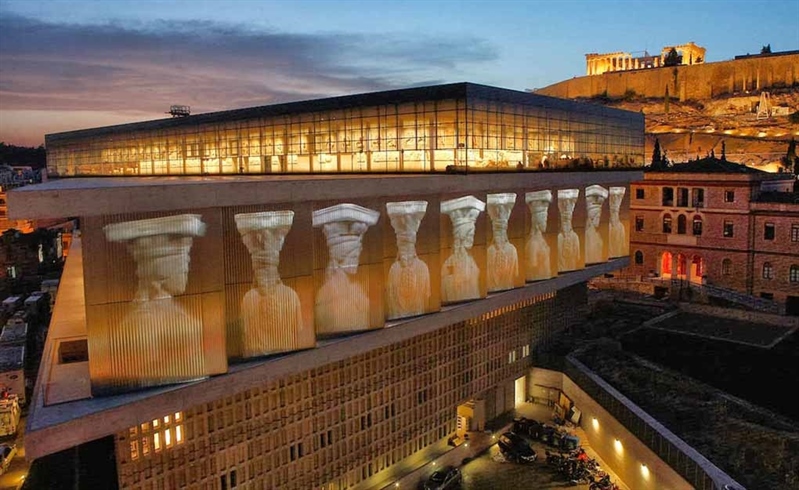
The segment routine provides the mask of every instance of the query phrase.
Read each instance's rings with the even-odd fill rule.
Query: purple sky
[[[541,87],[585,73],[585,53],[618,51],[658,53],[662,46],[693,41],[707,49],[707,61],[722,61],[739,54],[756,53],[767,43],[775,52],[799,49],[799,0],[743,1],[694,0],[690,1],[455,1],[433,0],[379,1],[152,1],[67,1],[3,0],[0,4],[0,142],[32,146],[42,144],[46,133],[166,117],[170,104],[189,104],[195,113],[419,85],[467,81],[521,90]]]

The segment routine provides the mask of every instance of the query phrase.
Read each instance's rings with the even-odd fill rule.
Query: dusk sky
[[[46,133],[161,118],[172,104],[189,104],[196,113],[429,84],[466,81],[519,90],[538,88],[585,73],[585,53],[620,51],[657,54],[663,46],[693,41],[707,49],[707,62],[728,60],[739,54],[756,53],[768,43],[774,52],[799,49],[799,0],[739,1],[704,0],[682,1],[576,1],[457,1],[435,0],[381,1],[262,1],[258,0],[198,1],[134,1],[0,0],[0,142],[31,146],[42,144]]]

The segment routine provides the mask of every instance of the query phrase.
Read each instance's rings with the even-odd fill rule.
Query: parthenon
[[[663,47],[659,55],[649,55],[645,50],[643,56],[634,56],[629,52],[593,53],[586,54],[586,75],[599,75],[606,72],[623,71],[662,67],[670,50],[675,49],[679,57],[679,65],[691,65],[704,63],[706,49],[697,45],[693,41],[685,44]]]

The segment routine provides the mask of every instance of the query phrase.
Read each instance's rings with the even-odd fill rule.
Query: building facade
[[[793,188],[794,176],[787,174],[774,174],[713,158],[706,158],[658,170],[646,170],[644,180],[632,186],[631,222],[631,265],[623,273],[641,277],[657,277],[717,286],[783,303],[789,312],[796,314],[796,302],[799,295],[799,208]]]
[[[471,84],[457,84],[310,101],[52,135],[47,136],[49,174],[66,177],[11,193],[11,213],[38,217],[81,216],[81,238],[74,240],[61,281],[26,432],[26,454],[35,459],[105,439],[114,445],[114,485],[124,488],[373,488],[391,482],[435,445],[484,422],[458,416],[458,406],[478,400],[488,421],[526,399],[525,379],[536,349],[581,313],[589,278],[623,267],[628,261],[630,182],[640,178],[643,159],[643,115]]]

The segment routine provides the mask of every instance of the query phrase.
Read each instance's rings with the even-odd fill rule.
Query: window
[[[775,236],[775,225],[772,223],[765,223],[764,228],[764,240],[774,240]]]
[[[678,218],[677,233],[680,234],[686,234],[687,226],[687,219],[685,215],[679,215]]]
[[[792,283],[799,283],[799,265],[791,265],[789,273],[789,281]]]
[[[704,189],[693,189],[693,193],[692,204],[693,207],[698,208],[704,207]]]
[[[701,216],[697,215],[693,217],[693,235],[696,236],[701,236],[702,234],[703,222]]]
[[[791,228],[791,241],[794,242],[799,242],[799,225],[795,224],[793,224]]]
[[[674,193],[673,188],[669,187],[663,187],[662,190],[662,206],[673,206],[674,198]]]
[[[762,292],[761,291],[760,296],[762,299],[773,300],[774,296],[773,293]]]
[[[644,258],[643,254],[640,250],[635,252],[634,257],[634,261],[636,265],[642,265],[643,263]]]
[[[762,275],[763,279],[773,279],[774,275],[773,272],[773,268],[770,262],[766,262],[763,264]]]
[[[723,224],[723,237],[727,237],[727,238],[735,236],[734,235],[734,226],[732,221],[725,220]]]
[[[722,260],[722,275],[731,275],[732,271],[732,262],[730,259],[726,258]]]
[[[635,218],[635,231],[639,232],[644,230],[644,217],[638,214]]]
[[[735,194],[733,190],[725,190],[724,193],[724,202],[727,203],[733,203],[735,200]]]
[[[688,198],[689,192],[687,188],[677,188],[677,206],[682,207],[688,207]]]
[[[672,231],[672,220],[670,215],[666,214],[663,218],[662,229],[663,229],[663,233],[671,233]]]
[[[636,188],[635,192],[636,198],[637,199],[644,199],[645,197],[645,192],[643,188]]]

